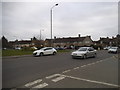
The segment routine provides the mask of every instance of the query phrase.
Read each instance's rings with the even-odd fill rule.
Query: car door
[[[44,49],[44,55],[47,55],[48,53],[48,48]]]
[[[90,57],[91,55],[91,51],[89,47],[87,50],[87,57]]]
[[[94,48],[90,48],[88,49],[89,51],[89,57],[91,57],[95,55]]]
[[[52,48],[48,48],[45,50],[45,54],[52,54]]]

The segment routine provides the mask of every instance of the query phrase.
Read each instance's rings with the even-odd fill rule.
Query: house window
[[[77,42],[74,42],[74,44],[77,44]]]
[[[90,43],[90,41],[85,41],[85,43]]]

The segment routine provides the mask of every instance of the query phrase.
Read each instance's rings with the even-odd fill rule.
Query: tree
[[[7,39],[3,36],[2,39],[2,48],[10,48],[10,45]]]

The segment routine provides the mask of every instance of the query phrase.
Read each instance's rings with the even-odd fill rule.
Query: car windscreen
[[[78,49],[78,51],[86,51],[88,49],[86,48],[82,48]]]
[[[47,48],[42,48],[39,50],[45,50]]]
[[[111,47],[111,49],[117,49],[117,47]]]

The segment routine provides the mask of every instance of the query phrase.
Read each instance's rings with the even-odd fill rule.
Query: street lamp
[[[50,19],[51,23],[51,47],[52,45],[52,9],[56,6],[58,6],[58,4],[55,4],[55,5],[51,7],[50,11],[50,15],[51,21]]]

